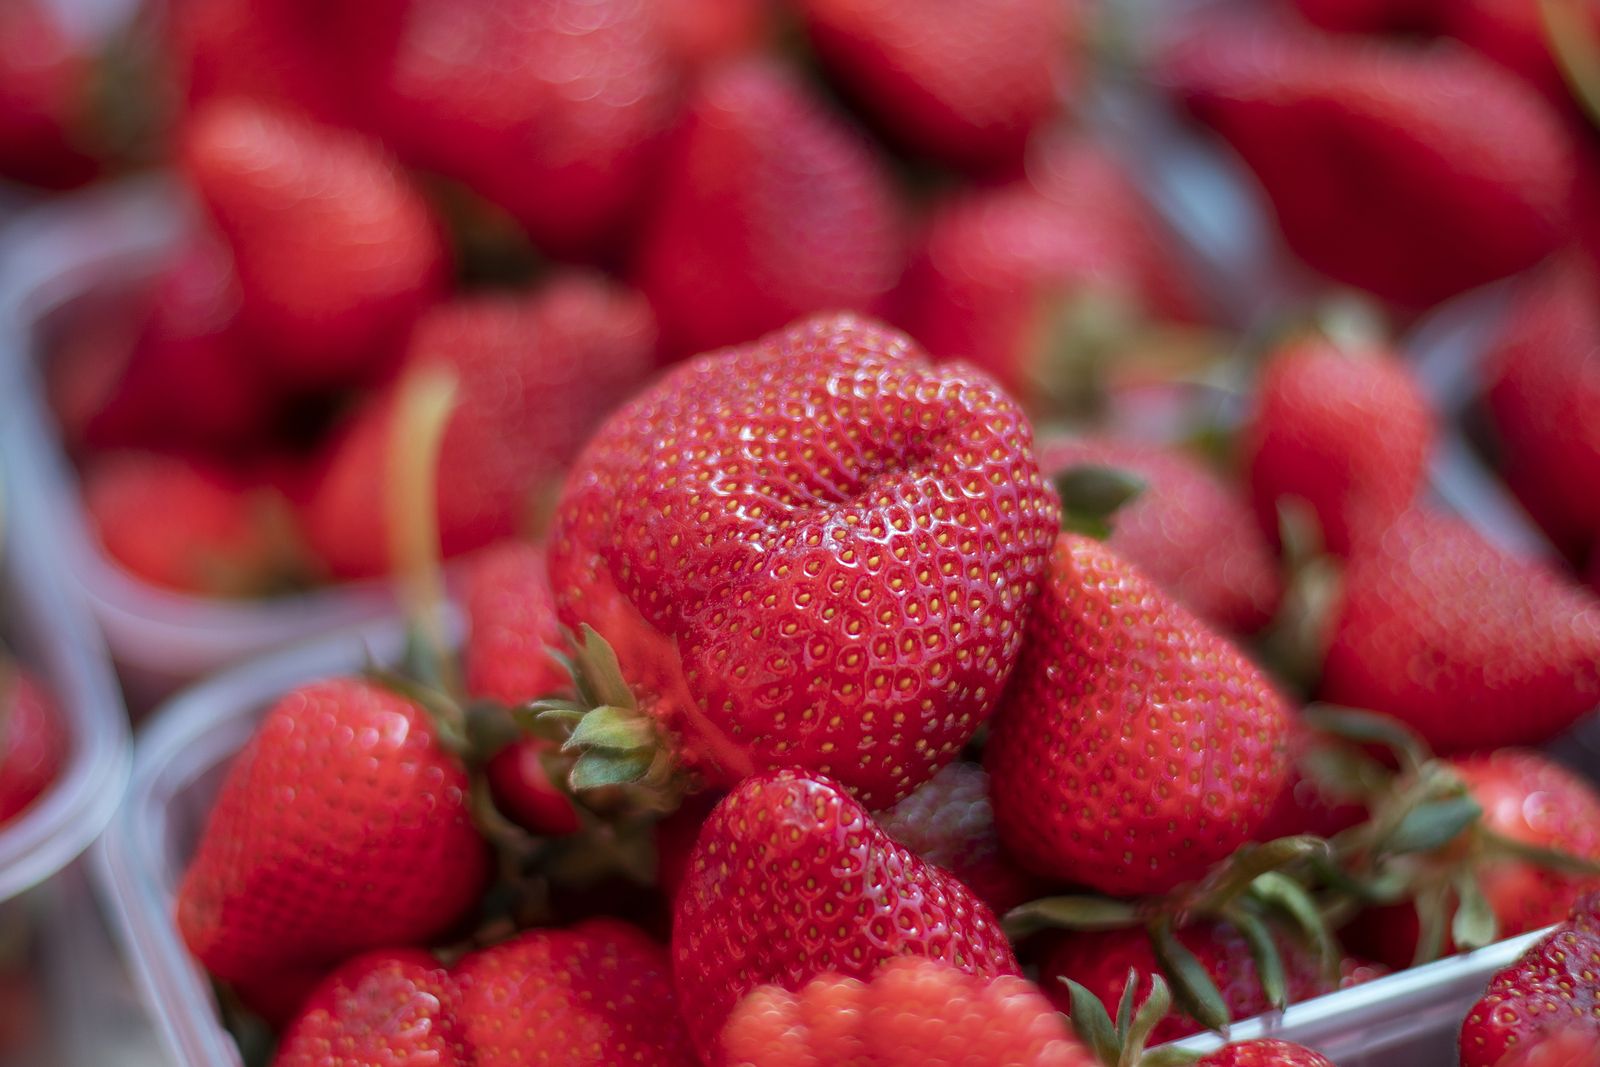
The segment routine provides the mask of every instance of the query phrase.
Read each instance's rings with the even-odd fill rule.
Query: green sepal
[[[1235,904],[1224,911],[1224,917],[1242,935],[1248,946],[1257,971],[1258,980],[1269,1004],[1275,1010],[1282,1011],[1288,1004],[1287,983],[1281,953],[1265,923],[1246,908]]]
[[[592,749],[585,752],[575,761],[569,776],[570,787],[575,791],[638,783],[645,779],[654,761],[654,754],[648,750],[625,752],[614,752],[601,749]]]
[[[1508,856],[1542,869],[1588,877],[1600,877],[1600,861],[1579,856],[1563,851],[1533,844],[1495,832],[1485,827],[1479,827],[1480,840],[1486,853]]]
[[[1458,949],[1469,951],[1486,946],[1496,940],[1499,930],[1498,919],[1474,872],[1469,869],[1458,872],[1452,883],[1456,898],[1456,909],[1451,921],[1451,937]]]
[[[1118,1064],[1120,1047],[1111,1019],[1099,997],[1072,979],[1063,976],[1057,980],[1068,986],[1070,1003],[1070,1024],[1080,1040],[1091,1049],[1102,1065]]]
[[[1482,817],[1482,807],[1467,794],[1437,800],[1425,801],[1408,811],[1397,826],[1381,841],[1385,851],[1402,853],[1419,852],[1432,852],[1453,840]]]
[[[1329,853],[1328,843],[1322,838],[1312,835],[1295,835],[1257,844],[1245,844],[1211,873],[1192,896],[1194,910],[1202,912],[1219,912],[1248,889],[1259,877],[1299,862],[1314,860]]]
[[[1380,744],[1396,754],[1404,771],[1414,773],[1432,756],[1420,736],[1403,723],[1389,715],[1336,705],[1318,703],[1308,706],[1301,714],[1302,720],[1317,731],[1354,744]]]
[[[1412,965],[1419,966],[1437,960],[1443,953],[1449,922],[1448,913],[1452,895],[1449,884],[1440,884],[1429,888],[1417,895],[1415,903],[1419,924],[1419,935]]]
[[[1268,872],[1258,877],[1251,887],[1249,896],[1262,905],[1274,909],[1288,918],[1296,930],[1312,948],[1325,974],[1332,975],[1337,972],[1341,954],[1325,919],[1309,892],[1297,882],[1279,872]]]
[[[1177,1047],[1173,1045],[1165,1045],[1157,1049],[1147,1052],[1139,1062],[1139,1067],[1191,1067],[1203,1058],[1202,1053]]]
[[[1125,1044],[1131,1023],[1138,984],[1138,971],[1134,968],[1130,967],[1118,1005],[1115,1023],[1116,1033],[1120,1042]]]
[[[1153,1031],[1171,1011],[1172,999],[1169,986],[1159,973],[1151,976],[1151,992],[1132,1015],[1131,1022],[1123,1021],[1118,1032],[1122,1043],[1122,1053],[1118,1061],[1118,1067],[1141,1067],[1148,1062],[1144,1051]],[[1131,1003],[1137,975],[1130,968],[1130,984],[1125,998]]]
[[[606,705],[632,710],[637,707],[634,695],[624,680],[614,649],[600,634],[587,624],[580,627],[580,640],[575,646],[574,664],[586,681],[596,705]]]
[[[1095,896],[1082,895],[1044,898],[1020,905],[1004,916],[1003,927],[1009,937],[1016,941],[1042,929],[1064,929],[1086,931],[1121,929],[1138,925],[1141,917],[1137,907],[1130,902]]]
[[[618,753],[626,753],[653,748],[656,743],[655,730],[650,721],[633,710],[614,706],[599,706],[582,715],[576,722],[570,735],[562,746],[563,750],[600,749]]]
[[[1219,990],[1198,959],[1177,939],[1170,917],[1162,916],[1152,923],[1149,931],[1155,955],[1164,973],[1171,981],[1174,999],[1182,1010],[1207,1029],[1220,1030],[1231,1024],[1231,1015]]]

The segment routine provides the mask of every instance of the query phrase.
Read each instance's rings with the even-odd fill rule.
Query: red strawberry
[[[893,807],[875,815],[878,824],[892,839],[916,853],[921,859],[955,875],[999,915],[1040,894],[1043,885],[1004,853],[995,831],[987,773],[977,764],[959,762],[949,765]]]
[[[475,1061],[464,1041],[464,1028],[458,1018],[457,995],[449,974],[426,952],[402,949],[376,951],[355,958],[330,975],[314,992],[283,1035],[272,1063],[274,1067],[404,1067],[427,1064],[431,1067],[470,1067]]]
[[[1231,1044],[1201,1058],[1195,1067],[1336,1067],[1333,1063],[1320,1053],[1300,1045],[1276,1039],[1261,1039]]]
[[[560,636],[542,550],[526,542],[512,541],[487,550],[473,560],[467,572],[465,602],[469,631],[465,652],[466,687],[470,697],[493,700],[512,707],[567,689],[568,677],[549,651],[559,644]],[[554,836],[575,833],[580,827],[570,800],[552,781],[544,762],[549,744],[531,736],[514,742],[491,759],[485,768],[496,806],[507,816],[535,833]]]
[[[1287,773],[1288,710],[1267,679],[1244,656],[1102,543],[1072,533],[1059,538],[1028,627],[1016,674],[995,722],[985,756],[1000,839],[1023,864],[1041,874],[1119,895],[1162,893],[1199,876],[1256,834],[1281,790]]]
[[[299,568],[285,506],[270,490],[253,485],[240,474],[181,456],[139,452],[112,452],[96,457],[85,474],[83,490],[86,511],[109,557],[140,579],[176,591],[216,596],[263,595],[297,574]]]
[[[1566,230],[1573,163],[1559,118],[1529,89],[1468,51],[1440,45],[1423,50],[1379,41],[1336,38],[1233,19],[1216,21],[1167,52],[1156,75],[1183,99],[1195,116],[1224,136],[1252,169],[1270,198],[1287,243],[1310,265],[1337,280],[1419,308],[1531,265],[1553,249]]]
[[[1546,1044],[1558,1045],[1574,1055],[1564,1062],[1553,1058],[1546,1067],[1564,1067],[1592,1064],[1600,1041],[1600,986],[1594,978],[1600,967],[1600,895],[1593,894],[1575,903],[1568,920],[1533,946],[1517,961],[1494,976],[1484,996],[1472,1007],[1462,1026],[1459,1042],[1462,1067],[1531,1067],[1542,1062],[1538,1057],[1518,1058],[1521,1049],[1534,1049]]]
[[[1139,975],[1136,997],[1149,996],[1152,976],[1162,972],[1147,932],[1132,928],[1103,931],[1075,932],[1063,936],[1039,963],[1040,986],[1059,1010],[1070,1012],[1072,1002],[1063,978],[1077,982],[1099,998],[1110,1013],[1116,1011],[1131,969]],[[1268,1010],[1269,1004],[1248,942],[1233,926],[1224,923],[1204,920],[1178,930],[1176,936],[1216,986],[1232,1019],[1241,1020]],[[1287,995],[1291,1003],[1332,991],[1314,955],[1291,936],[1277,936],[1276,940],[1284,965]],[[1174,1013],[1161,1020],[1151,1036],[1151,1044],[1171,1041],[1201,1031],[1203,1027],[1185,1014]]]
[[[275,704],[231,766],[178,890],[177,921],[190,950],[218,979],[259,981],[279,973],[314,973],[367,948],[423,942],[453,927],[476,902],[488,876],[488,854],[469,816],[467,776],[441,748],[423,709],[387,690],[352,678],[305,684]]]
[[[1381,32],[1402,33],[1409,32],[1420,33],[1435,31],[1446,6],[1443,0],[1293,0],[1293,4],[1306,20],[1323,29],[1344,32],[1370,33]]]
[[[549,0],[492,0],[464,5],[451,0],[411,0],[404,10],[397,47],[380,91],[384,133],[408,161],[458,179],[517,218],[538,243],[564,253],[593,252],[615,237],[634,212],[650,178],[660,137],[671,122],[679,77],[652,4],[642,0]]]
[[[676,901],[673,938],[675,984],[697,1049],[709,1065],[721,1064],[717,1042],[724,1022],[740,1000],[764,984],[795,990],[828,971],[849,978],[867,978],[883,961],[906,955],[931,957],[983,978],[1017,973],[1017,964],[992,912],[955,878],[894,843],[838,783],[791,768],[748,777],[716,808],[703,829]]]
[[[1097,1060],[1074,1039],[1036,987],[1024,979],[1011,976],[980,978],[932,960],[902,958],[887,962],[866,982],[833,974],[819,975],[795,993],[778,986],[763,986],[741,1000],[722,1033],[722,1052],[728,1067],[821,1067],[824,1063],[857,1067],[911,1067],[968,1065],[990,1067],[1096,1067]]]
[[[1179,449],[1091,438],[1055,438],[1039,445],[1041,467],[1052,477],[1080,465],[1106,466],[1129,472],[1146,482],[1137,497],[1117,510],[1111,521],[1110,548],[1141,569],[1175,599],[1216,627],[1239,633],[1254,632],[1270,620],[1279,596],[1278,566],[1271,549],[1258,532],[1247,502],[1200,462]]]
[[[0,659],[0,825],[9,822],[31,806],[56,780],[66,759],[70,745],[59,711],[46,691],[31,674],[7,659]]]
[[[439,534],[445,556],[461,554],[515,534],[531,517],[539,498],[553,489],[599,419],[639,381],[651,363],[655,334],[649,308],[637,294],[590,274],[569,273],[529,295],[467,295],[437,305],[417,323],[405,356],[406,369],[438,364],[449,368],[457,378],[456,407],[440,447]],[[393,424],[393,390],[374,397],[329,445],[320,478],[304,513],[308,540],[337,576],[359,578],[388,572],[384,498]]]
[[[707,355],[674,369],[602,426],[570,475],[550,541],[551,578],[564,622],[590,625],[612,644],[643,710],[654,719],[677,756],[709,784],[732,785],[754,769],[795,764],[839,777],[869,806],[891,805],[953,759],[996,704],[1021,638],[1021,627],[1057,518],[1055,500],[1039,476],[1024,416],[980,372],[958,366],[933,367],[908,339],[867,319],[839,315],[814,317],[739,349]]]
[[[1407,723],[1438,751],[1456,751],[1543,742],[1600,703],[1600,601],[1540,564],[1512,558],[1458,520],[1419,509],[1404,514],[1382,538],[1353,552],[1344,576],[1321,684],[1321,696],[1333,703],[1385,712]]]
[[[82,184],[95,176],[101,165],[80,143],[94,58],[83,51],[56,16],[52,5],[36,0],[13,0],[0,7],[0,176],[52,188],[65,188]]]
[[[1600,535],[1600,500],[1577,487],[1600,484],[1600,426],[1592,414],[1600,403],[1600,362],[1594,355],[1600,344],[1600,312],[1595,305],[1600,286],[1594,274],[1573,258],[1554,263],[1525,283],[1517,293],[1485,363],[1488,411],[1504,458],[1506,481],[1556,542],[1575,557]]]
[[[824,63],[891,137],[941,160],[976,169],[995,169],[1018,163],[1030,133],[1056,113],[1073,74],[1071,44],[1077,29],[1077,5],[1063,0],[990,0],[978,3],[946,0],[936,6],[904,0],[806,0],[802,8],[812,40]]]
[[[662,320],[665,350],[677,357],[747,340],[807,313],[835,309],[873,311],[894,284],[901,268],[902,240],[893,189],[882,164],[864,138],[823,107],[795,75],[773,61],[758,58],[710,71],[694,96],[663,173],[659,200],[643,230],[636,266],[639,282]]]
[[[1262,529],[1276,541],[1279,525],[1278,504],[1295,496],[1313,506],[1328,550],[1345,556],[1357,532],[1380,532],[1413,503],[1424,483],[1435,422],[1420,386],[1400,360],[1382,349],[1353,351],[1319,337],[1288,342],[1269,360],[1258,384],[1255,407],[1242,434],[1241,450]]]
[[[1328,838],[1363,821],[1369,813],[1363,804],[1331,795],[1304,767],[1304,761],[1317,743],[1313,733],[1295,719],[1289,735],[1290,768],[1284,787],[1265,822],[1256,833],[1257,840],[1265,842],[1282,837],[1307,834]]]
[[[233,250],[243,295],[242,316],[275,375],[290,386],[318,386],[364,380],[383,366],[413,320],[441,285],[446,263],[439,232],[425,202],[378,143],[353,132],[320,125],[295,115],[245,101],[221,101],[196,112],[187,128],[182,153],[186,171]]]
[[[689,71],[698,72],[711,68],[721,62],[758,51],[773,33],[777,6],[774,0],[656,0],[655,6],[667,48]]]
[[[568,1067],[610,1067],[626,1063],[649,1067],[698,1067],[674,997],[669,962],[663,949],[638,930],[620,921],[604,919],[583,922],[564,930],[531,930],[506,943],[468,955],[454,970],[466,1040],[477,1064],[520,1064]]]

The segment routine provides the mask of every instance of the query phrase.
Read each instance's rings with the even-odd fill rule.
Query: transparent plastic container
[[[323,632],[377,617],[393,607],[392,596],[383,582],[348,583],[298,594],[252,600],[205,598],[158,588],[133,576],[106,556],[90,527],[81,502],[77,477],[47,406],[40,370],[54,323],[97,294],[127,287],[148,272],[184,230],[187,208],[169,183],[146,178],[56,201],[16,221],[0,239],[0,396],[16,393],[20,427],[14,446],[20,463],[42,474],[27,503],[45,515],[64,570],[82,589],[127,685],[130,703],[143,706],[181,684],[229,663]]]

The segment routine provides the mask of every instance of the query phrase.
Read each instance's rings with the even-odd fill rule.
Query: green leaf
[[[597,703],[634,710],[636,706],[634,695],[625,682],[614,649],[600,634],[586,623],[581,628],[582,642],[579,649],[578,660]]]
[[[1039,930],[1057,928],[1089,931],[1119,929],[1137,925],[1139,916],[1136,906],[1124,901],[1092,896],[1061,896],[1040,899],[1018,906],[1005,916],[1003,924],[1008,936],[1019,939]]]
[[[1298,835],[1277,839],[1261,844],[1250,844],[1243,846],[1214,872],[1196,894],[1197,910],[1218,911],[1240,895],[1259,877],[1303,860],[1315,859],[1328,853],[1328,843],[1315,835]]]
[[[1170,917],[1163,916],[1151,925],[1150,934],[1156,957],[1164,972],[1171,982],[1174,998],[1180,1008],[1207,1029],[1220,1030],[1232,1023],[1229,1010],[1214,982],[1195,956],[1181,943],[1174,932]]]
[[[1275,909],[1285,915],[1313,949],[1325,971],[1331,974],[1337,969],[1341,953],[1316,903],[1306,889],[1292,879],[1278,872],[1269,872],[1258,877],[1251,887],[1251,896],[1264,905]]]
[[[571,788],[575,791],[635,783],[644,778],[651,766],[653,756],[649,749],[619,754],[596,749],[585,752],[574,764],[569,779]]]
[[[1062,977],[1057,979],[1068,986],[1070,997],[1070,1022],[1079,1039],[1093,1050],[1100,1063],[1105,1065],[1116,1064],[1119,1057],[1118,1043],[1109,1015],[1100,999],[1080,984],[1066,977]]]
[[[1138,973],[1136,968],[1130,967],[1118,1005],[1115,1027],[1119,1042],[1125,1042],[1129,1031],[1138,984]]]
[[[1256,967],[1259,982],[1270,1006],[1281,1012],[1288,1004],[1287,983],[1281,954],[1266,923],[1243,907],[1235,906],[1224,912],[1224,916],[1244,937]]]
[[[1148,1062],[1144,1056],[1144,1049],[1156,1027],[1171,1012],[1172,998],[1169,986],[1163,976],[1156,974],[1151,976],[1152,989],[1133,1017],[1131,1023],[1123,1027],[1123,1048],[1118,1067],[1134,1067]],[[1130,978],[1135,974],[1130,970]]]
[[[1062,502],[1063,528],[1102,538],[1110,533],[1110,520],[1115,512],[1143,492],[1147,484],[1145,480],[1130,472],[1106,466],[1086,464],[1072,467],[1055,477],[1054,483]]]
[[[1383,843],[1385,849],[1392,852],[1431,852],[1447,844],[1480,819],[1482,812],[1480,805],[1468,795],[1463,795],[1419,804],[1405,815],[1399,824]]]
[[[1354,744],[1380,744],[1394,752],[1400,759],[1404,770],[1414,772],[1431,756],[1424,741],[1415,732],[1395,718],[1380,713],[1321,703],[1308,706],[1302,713],[1302,719],[1315,730]]]
[[[1498,920],[1473,871],[1463,869],[1452,882],[1458,904],[1451,922],[1451,938],[1459,949],[1470,951],[1491,944],[1498,936]]]
[[[579,720],[563,746],[564,750],[590,748],[603,749],[619,752],[630,752],[654,747],[656,742],[655,732],[649,719],[630,709],[611,706],[601,706],[590,711]]]

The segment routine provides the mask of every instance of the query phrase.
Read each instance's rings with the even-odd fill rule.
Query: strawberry
[[[188,124],[181,153],[184,169],[232,249],[242,291],[241,314],[262,358],[278,379],[295,388],[360,382],[381,371],[412,321],[440,287],[447,263],[440,235],[428,207],[380,144],[353,132],[321,125],[294,114],[242,100],[227,100],[197,110]]]
[[[325,978],[285,1031],[272,1062],[273,1067],[369,1067],[373,1065],[429,1065],[433,1067],[470,1067],[475,1061],[464,1042],[464,1029],[458,1017],[457,993],[446,970],[427,953],[415,949],[378,950],[356,957]]]
[[[800,6],[812,41],[824,64],[888,135],[937,159],[973,169],[992,170],[1018,164],[1030,133],[1058,112],[1068,82],[1075,76],[1072,47],[1078,20],[1077,5],[1063,0],[1013,0],[976,3],[947,0],[935,8],[908,0],[808,0]]]
[[[839,783],[794,768],[760,773],[745,780],[721,802],[705,824],[676,900],[672,941],[676,988],[697,1050],[711,1067],[721,1064],[717,1039],[725,1021],[741,999],[764,984],[795,991],[823,973],[864,980],[886,960],[908,955],[932,957],[978,977],[1017,974],[1017,963],[991,911],[955,878],[893,842]]]
[[[441,747],[422,708],[375,684],[348,678],[303,685],[278,701],[231,765],[177,892],[177,921],[191,952],[219,979],[261,982],[270,976],[315,974],[364,949],[421,943],[452,928],[473,907],[487,880],[488,851],[471,822],[466,773]]]
[[[1354,536],[1360,531],[1383,531],[1414,501],[1424,483],[1435,423],[1420,385],[1400,361],[1385,349],[1349,349],[1329,340],[1310,338],[1288,342],[1275,353],[1260,376],[1253,410],[1241,435],[1241,451],[1262,530],[1276,540],[1279,529],[1279,505],[1285,498],[1298,498],[1311,505],[1319,522],[1325,547],[1339,555],[1348,554]]]
[[[1114,513],[1108,545],[1159,584],[1165,592],[1212,625],[1236,633],[1251,633],[1269,622],[1280,593],[1277,563],[1267,542],[1260,536],[1246,500],[1196,459],[1175,448],[1125,442],[1099,437],[1060,437],[1040,443],[1040,466],[1052,477],[1079,466],[1104,466],[1131,473],[1145,483],[1137,496]]]
[[[439,469],[445,473],[438,494],[441,548],[448,558],[513,535],[523,526],[544,494],[553,491],[563,472],[600,418],[639,381],[649,366],[656,335],[648,306],[637,294],[593,275],[567,272],[529,295],[464,295],[436,305],[417,324],[403,360],[407,371],[438,364],[451,369],[457,380],[456,407],[441,445]],[[337,577],[366,577],[389,570],[383,495],[394,433],[394,390],[375,395],[330,442],[304,517],[308,541]]]
[[[1230,1044],[1197,1060],[1196,1067],[1336,1067],[1331,1061],[1316,1051],[1294,1043],[1276,1039],[1260,1039]]]
[[[1353,552],[1344,576],[1321,681],[1321,697],[1333,703],[1385,712],[1408,724],[1438,751],[1456,751],[1543,742],[1600,703],[1600,601],[1544,566],[1507,555],[1459,520],[1418,508],[1405,514],[1381,537]]]
[[[0,176],[50,188],[68,188],[89,181],[100,171],[100,162],[82,145],[82,126],[94,61],[61,23],[52,6],[39,0],[14,0],[0,7]]]
[[[777,4],[772,0],[658,0],[655,4],[663,38],[669,51],[690,71],[696,73],[713,68],[719,63],[757,52],[774,33]]]
[[[679,74],[651,3],[641,0],[546,0],[491,0],[465,5],[449,0],[413,0],[404,7],[394,51],[378,90],[382,131],[407,161],[461,181],[517,219],[537,243],[563,254],[594,253],[613,240],[637,209],[676,104]]]
[[[985,755],[999,837],[1020,862],[1040,874],[1118,895],[1162,893],[1199,876],[1254,835],[1265,819],[1286,778],[1289,712],[1269,682],[1244,656],[1102,543],[1073,533],[1058,537],[1042,592],[1031,616],[1015,676],[995,722]]]
[[[1600,895],[1591,894],[1574,904],[1569,919],[1529,949],[1520,959],[1493,976],[1483,997],[1472,1007],[1462,1026],[1459,1042],[1462,1067],[1534,1067],[1544,1061],[1550,1067],[1592,1064],[1600,1041],[1600,987],[1593,978],[1600,965]],[[1572,1055],[1570,1059],[1519,1057],[1522,1049],[1535,1049],[1547,1044],[1563,1046]]]
[[[1577,116],[1576,101],[1551,46],[1550,36],[1541,13],[1541,0],[1457,0],[1442,5],[1441,13],[1444,30],[1523,80],[1548,98],[1555,106]],[[1576,30],[1586,28],[1590,35],[1600,33],[1600,13],[1590,4],[1574,4],[1567,7]]]
[[[1505,478],[1523,503],[1560,546],[1575,557],[1600,535],[1600,500],[1576,487],[1600,484],[1600,428],[1590,414],[1600,402],[1600,363],[1593,356],[1600,343],[1600,314],[1594,303],[1600,286],[1594,274],[1573,257],[1551,264],[1520,287],[1484,362],[1487,408],[1503,458]]]
[[[1568,202],[1575,169],[1560,120],[1539,97],[1507,74],[1466,50],[1440,44],[1424,49],[1373,40],[1322,36],[1256,21],[1219,18],[1165,52],[1155,75],[1178,95],[1195,117],[1217,131],[1245,159],[1269,197],[1288,245],[1310,265],[1335,280],[1416,309],[1531,265],[1553,249],[1568,227]]]
[[[897,280],[902,264],[902,239],[893,188],[883,164],[865,139],[817,101],[795,74],[771,59],[750,59],[708,72],[692,99],[663,170],[659,197],[643,227],[635,267],[638,283],[649,296],[662,323],[664,350],[678,357],[752,339],[806,313],[835,309],[873,311]]]
[[[272,491],[252,484],[242,474],[183,456],[141,452],[111,452],[96,456],[84,475],[83,494],[87,514],[108,555],[139,579],[175,591],[215,596],[248,596],[264,594],[299,575],[300,567],[284,504]]]
[[[1096,1061],[1069,1033],[1038,989],[1021,977],[1006,976],[981,978],[932,960],[904,958],[888,961],[866,981],[830,974],[819,975],[794,993],[780,986],[762,986],[745,997],[735,1009],[722,1034],[722,1053],[728,1067],[820,1067],[824,1064],[848,1064],[852,1067],[922,1067],[926,1065],[983,1065],[987,1067],[1095,1067]]]
[[[59,711],[43,686],[28,672],[9,660],[0,658],[0,824],[8,823],[29,808],[56,780],[65,762],[70,745]]]
[[[550,539],[550,572],[563,622],[590,626],[612,645],[639,704],[678,761],[708,784],[730,786],[758,768],[797,765],[837,776],[869,807],[892,804],[954,759],[997,702],[1021,639],[1022,624],[1058,517],[1055,500],[1038,473],[1026,418],[986,377],[971,368],[932,365],[906,337],[865,318],[816,316],[741,348],[710,354],[677,367],[603,424],[569,475]]]
[[[895,841],[916,853],[921,859],[955,875],[999,915],[1040,894],[1040,882],[1006,856],[996,834],[990,801],[988,774],[978,765],[959,761],[949,765],[893,807],[874,815],[879,825]]]
[[[454,970],[465,1037],[476,1064],[541,1064],[565,1067],[609,1067],[625,1063],[651,1067],[698,1067],[673,994],[669,961],[664,950],[635,928],[617,920],[602,919],[583,922],[564,930],[531,930],[505,943],[467,955]]]

